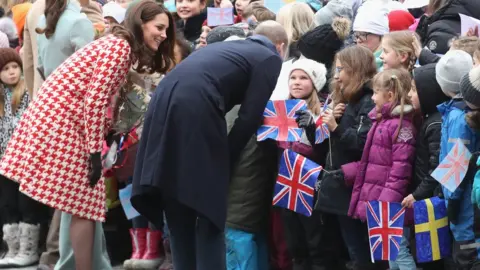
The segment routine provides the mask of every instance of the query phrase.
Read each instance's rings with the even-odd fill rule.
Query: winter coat
[[[429,64],[438,63],[441,57],[436,54],[432,52],[428,49],[422,49],[418,60],[420,66],[428,65]]]
[[[157,206],[153,209],[150,205],[161,205],[163,199],[175,200],[191,208],[208,219],[219,228],[224,229],[226,218],[228,186],[230,175],[230,168],[234,167],[243,149],[261,123],[263,111],[273,90],[280,71],[282,62],[272,42],[263,36],[253,36],[243,40],[214,43],[193,53],[179,64],[162,79],[153,96],[145,116],[144,126],[136,160],[133,184],[132,203],[137,210],[156,225],[161,225],[163,217]],[[225,120],[225,114],[238,104],[242,105],[239,111],[239,116],[228,135]]]
[[[401,202],[403,198],[407,195],[407,190],[411,179],[411,175],[414,159],[416,130],[412,122],[413,107],[410,105],[405,105],[403,109],[403,121],[400,121],[400,116],[402,109],[400,105],[392,109],[393,104],[387,103],[382,108],[380,120],[376,120],[378,116],[376,107],[369,113],[369,117],[374,122],[368,134],[361,160],[357,162],[346,164],[341,167],[344,174],[344,178],[346,186],[353,186],[353,191],[348,212],[348,216],[366,221],[366,202],[373,200],[389,202]]]
[[[61,64],[71,55],[76,51],[92,41],[93,41],[95,33],[93,25],[84,14],[81,14],[81,9],[78,3],[73,1],[69,1],[65,10],[59,18],[55,31],[51,38],[48,39],[44,34],[37,35],[38,57],[38,67],[43,69],[45,77],[47,77]],[[38,27],[43,28],[46,26],[46,20],[44,15],[39,18]]]
[[[272,202],[272,196],[277,174],[278,159],[275,152],[269,151],[265,144],[258,143],[255,135],[250,138],[242,152],[238,162],[233,170],[229,186],[226,225],[227,227],[251,233],[259,233],[264,231],[268,226],[269,218]],[[236,106],[225,116],[229,132],[232,128],[237,117],[240,106]]]
[[[34,199],[51,207],[81,218],[105,222],[105,190],[103,178],[93,189],[89,184],[90,166],[90,154],[102,151],[104,139],[110,126],[106,116],[108,106],[113,96],[125,80],[128,71],[131,66],[131,48],[126,40],[109,35],[90,43],[72,55],[49,76],[40,89],[36,98],[29,106],[18,125],[9,143],[0,164],[0,174],[19,183],[21,192]]]
[[[448,97],[444,95],[436,80],[435,73],[435,64],[429,64],[424,66],[419,67],[414,70],[414,80],[416,85],[421,112],[423,117],[423,121],[417,135],[416,144],[416,149],[413,179],[411,188],[413,197],[418,201],[438,195],[437,187],[439,189],[439,183],[430,174],[435,170],[439,163],[441,131],[441,115],[437,109],[437,105],[448,100]]]
[[[7,147],[7,145],[23,113],[27,109],[30,99],[27,91],[24,95],[23,95],[17,108],[15,114],[12,113],[12,106],[11,108],[12,100],[12,93],[11,89],[7,88],[3,85],[0,85],[0,91],[4,92],[0,96],[0,98],[4,98],[4,115],[2,118],[0,115],[0,159],[1,159]]]
[[[347,105],[344,113],[338,123],[338,127],[331,133],[330,140],[330,151],[327,155],[325,169],[329,171],[341,169],[341,165],[360,160],[372,122],[368,116],[369,112],[374,108],[374,104],[371,99],[373,92],[371,88],[367,86],[363,86],[356,98]],[[315,208],[324,212],[342,215],[347,215],[352,191],[352,187],[348,187],[345,183],[335,178],[325,177],[319,184],[319,189],[317,202]]]
[[[438,109],[442,115],[442,125],[440,151],[439,161],[443,160],[451,150],[457,140],[461,139],[470,152],[475,152],[479,150],[479,135],[467,125],[465,118],[465,114],[470,111],[462,99],[453,99],[438,106]],[[456,241],[470,241],[476,238],[473,229],[474,210],[471,201],[472,185],[460,185],[453,193],[444,187],[442,187],[443,193],[446,200],[447,208],[449,200],[460,200],[460,208],[458,209],[457,224],[450,223],[450,227],[453,235]],[[462,181],[468,181],[467,178]]]
[[[202,32],[202,26],[203,22],[207,19],[207,11],[204,11],[199,14],[187,19],[185,22],[183,19],[176,20],[176,30],[182,33],[183,33],[184,38],[192,44],[192,48],[194,49],[196,42],[199,38]]]
[[[446,4],[429,17],[424,15],[421,19],[416,30],[422,41],[423,46],[427,46],[434,54],[445,54],[449,49],[452,39],[460,35],[461,31],[461,24],[459,14],[463,14],[469,16],[480,19],[480,1],[476,0],[448,0]]]

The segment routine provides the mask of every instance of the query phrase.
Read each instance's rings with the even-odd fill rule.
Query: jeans
[[[400,243],[400,246],[398,255],[395,261],[389,261],[389,264],[390,270],[416,270],[416,264],[413,257],[410,252],[409,245],[410,232],[410,228],[404,227],[404,230],[402,239]]]
[[[226,251],[224,230],[218,228],[209,220],[190,208],[173,199],[164,201],[165,214],[167,219],[170,235],[170,242],[172,253],[173,263],[175,270],[226,270]]]
[[[338,219],[343,239],[348,250],[351,260],[356,264],[358,269],[368,269],[372,268],[369,243],[368,240],[368,233],[367,224],[360,221],[360,220],[351,218],[347,216],[338,215]]]

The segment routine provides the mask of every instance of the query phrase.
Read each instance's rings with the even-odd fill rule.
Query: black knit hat
[[[306,33],[301,37],[298,43],[298,47],[303,56],[321,63],[325,64],[327,68],[331,67],[336,53],[338,51],[342,48],[344,41],[350,33],[351,27],[351,21],[345,18],[336,17],[331,25],[321,25]]]
[[[219,26],[217,27],[216,27],[207,34],[206,40],[207,44],[211,44],[217,42],[221,42],[228,38],[229,37],[234,35],[239,37],[244,38],[246,37],[245,32],[242,28],[234,26]]]
[[[464,100],[469,103],[477,107],[480,107],[480,67],[476,67],[463,77],[460,83],[460,90]]]
[[[0,70],[2,70],[4,66],[11,62],[17,62],[21,69],[22,67],[22,61],[20,56],[14,49],[10,48],[0,48]]]

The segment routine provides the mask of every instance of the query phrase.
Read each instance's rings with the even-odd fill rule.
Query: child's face
[[[415,110],[419,111],[421,108],[420,109],[420,104],[418,96],[418,94],[414,80],[412,80],[412,85],[410,90],[408,94],[408,96],[410,99],[413,106]]]
[[[363,46],[367,48],[373,52],[377,51],[381,44],[381,36],[376,35],[374,34],[363,32],[355,32],[354,35],[355,42],[359,45]]]
[[[201,13],[201,11],[205,8],[206,2],[207,1],[197,0],[176,0],[176,7],[178,16],[182,19],[185,20],[189,18],[197,15]]]
[[[374,102],[375,103],[377,112],[381,112],[382,109],[385,104],[392,101],[393,99],[393,93],[390,91],[387,92],[377,86],[375,86],[374,89],[374,93],[372,97],[372,99]]]
[[[335,67],[335,73],[334,78],[337,84],[339,85],[340,89],[344,89],[350,82],[350,77],[344,69],[340,60],[336,60]]]
[[[407,56],[406,54],[399,54],[395,51],[383,41],[382,46],[383,50],[381,56],[380,54],[380,58],[383,62],[383,67],[386,71],[387,69],[402,68],[403,64],[406,60]]]
[[[16,62],[8,62],[3,68],[0,73],[0,80],[5,84],[10,86],[14,86],[15,85],[19,82],[21,74],[21,69],[18,63]]]
[[[307,73],[306,73],[302,70],[295,70],[290,74],[289,83],[289,90],[292,97],[296,99],[304,99],[308,97],[313,92],[314,88],[313,84],[310,78]]]
[[[242,17],[243,11],[249,4],[251,0],[237,0],[235,3],[235,8],[238,15]]]

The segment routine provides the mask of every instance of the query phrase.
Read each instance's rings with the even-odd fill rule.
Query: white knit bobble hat
[[[305,72],[309,76],[312,81],[316,91],[318,92],[325,86],[326,82],[326,77],[327,71],[325,65],[309,59],[302,58],[292,63],[290,74],[295,70],[301,70]]]
[[[353,26],[353,31],[358,32],[364,32],[382,36],[386,35],[389,31],[389,24],[388,15],[389,11],[386,5],[382,1],[378,0],[370,0],[363,3],[358,10],[357,15],[354,21]]]

